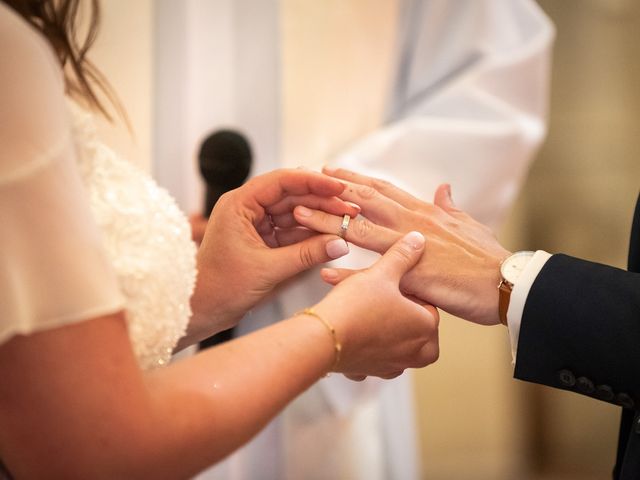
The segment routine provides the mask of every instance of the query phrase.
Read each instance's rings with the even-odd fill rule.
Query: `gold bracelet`
[[[335,359],[330,371],[335,371],[340,361],[341,353],[342,346],[337,337],[335,329],[330,323],[325,320],[312,308],[305,308],[294,315],[306,315],[314,317],[320,321],[329,331],[332,337],[334,342],[335,354]]]

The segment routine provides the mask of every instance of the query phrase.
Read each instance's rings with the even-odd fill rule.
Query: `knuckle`
[[[220,196],[213,207],[212,216],[218,215],[222,212],[235,210],[237,207],[237,203],[235,199],[238,198],[238,194],[233,190],[227,192]],[[236,206],[233,206],[235,202]]]
[[[373,187],[369,185],[359,185],[357,188],[357,192],[359,196],[365,199],[370,199],[374,197],[377,193],[376,189]]]
[[[309,247],[307,246],[301,246],[299,249],[299,260],[301,265],[306,269],[310,268],[315,265],[314,257]]]
[[[398,245],[392,249],[391,254],[395,256],[396,258],[404,263],[409,263],[412,261],[413,257],[412,253],[406,247],[401,245]]]
[[[372,187],[378,191],[384,191],[389,189],[393,187],[393,184],[387,180],[375,178],[372,182]]]
[[[416,368],[422,368],[432,364],[439,360],[440,352],[439,344],[436,342],[429,343],[424,346],[418,356],[418,360]]]
[[[354,225],[354,231],[355,235],[359,238],[364,239],[371,235],[374,227],[372,223],[368,219],[359,217],[355,220]]]

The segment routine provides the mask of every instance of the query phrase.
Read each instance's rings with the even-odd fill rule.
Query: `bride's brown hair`
[[[73,97],[100,111],[105,117],[111,120],[111,116],[96,92],[96,87],[103,93],[106,98],[126,121],[126,116],[116,96],[103,75],[87,58],[87,53],[94,42],[97,34],[100,16],[99,0],[82,3],[88,4],[89,10],[88,22],[86,34],[83,39],[78,39],[78,25],[80,5],[80,0],[1,0],[16,11],[29,23],[43,34],[52,46],[64,70],[67,93]]]

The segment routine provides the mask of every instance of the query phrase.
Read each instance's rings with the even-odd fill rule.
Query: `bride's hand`
[[[346,254],[349,250],[346,242],[335,234],[320,234],[302,227],[295,221],[292,212],[295,206],[302,205],[335,215],[358,214],[357,208],[336,197],[346,188],[341,181],[319,173],[301,169],[275,171],[253,178],[241,187],[223,195],[217,203],[210,218],[198,254],[198,280],[192,300],[194,315],[187,338],[181,342],[181,347],[224,329],[234,326],[243,315],[283,281],[308,268]]]
[[[381,253],[385,252],[404,232],[414,230],[422,232],[427,239],[425,254],[416,267],[402,279],[401,286],[404,291],[455,315],[480,324],[498,324],[498,285],[500,280],[499,265],[510,254],[498,242],[492,231],[455,206],[451,198],[449,185],[442,185],[437,189],[433,205],[418,199],[388,182],[341,169],[335,170],[324,169],[326,173],[347,182],[347,187],[340,197],[361,206],[362,216],[352,220],[344,238],[357,245]],[[296,218],[301,224],[318,231],[335,231],[342,221],[341,217],[310,209],[297,208],[294,212]],[[323,270],[323,278],[332,285],[353,273],[342,269]]]
[[[340,360],[333,371],[341,372],[353,379],[362,379],[369,375],[390,378],[398,376],[407,368],[423,367],[436,361],[439,355],[438,332],[439,314],[433,306],[418,303],[406,297],[400,290],[399,283],[404,274],[417,264],[424,250],[424,238],[419,232],[411,232],[397,242],[371,267],[350,276],[330,291],[328,295],[314,307],[314,311],[335,328],[337,338],[342,345]]]

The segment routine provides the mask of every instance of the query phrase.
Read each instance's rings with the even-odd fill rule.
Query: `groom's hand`
[[[344,238],[359,246],[382,253],[388,249],[403,233],[414,230],[422,232],[426,239],[425,253],[418,264],[403,277],[401,284],[404,293],[413,296],[455,315],[477,323],[491,325],[500,323],[498,316],[498,285],[500,280],[499,265],[510,254],[497,241],[492,231],[455,206],[452,200],[449,185],[442,185],[437,189],[433,204],[420,200],[388,182],[340,169],[325,172],[348,183],[340,197],[361,206],[362,217],[352,220]],[[298,208],[293,212],[299,223],[320,232],[335,231],[339,226],[342,218],[312,209]],[[350,274],[348,270],[331,269],[323,271],[323,278],[330,283],[337,283]]]

